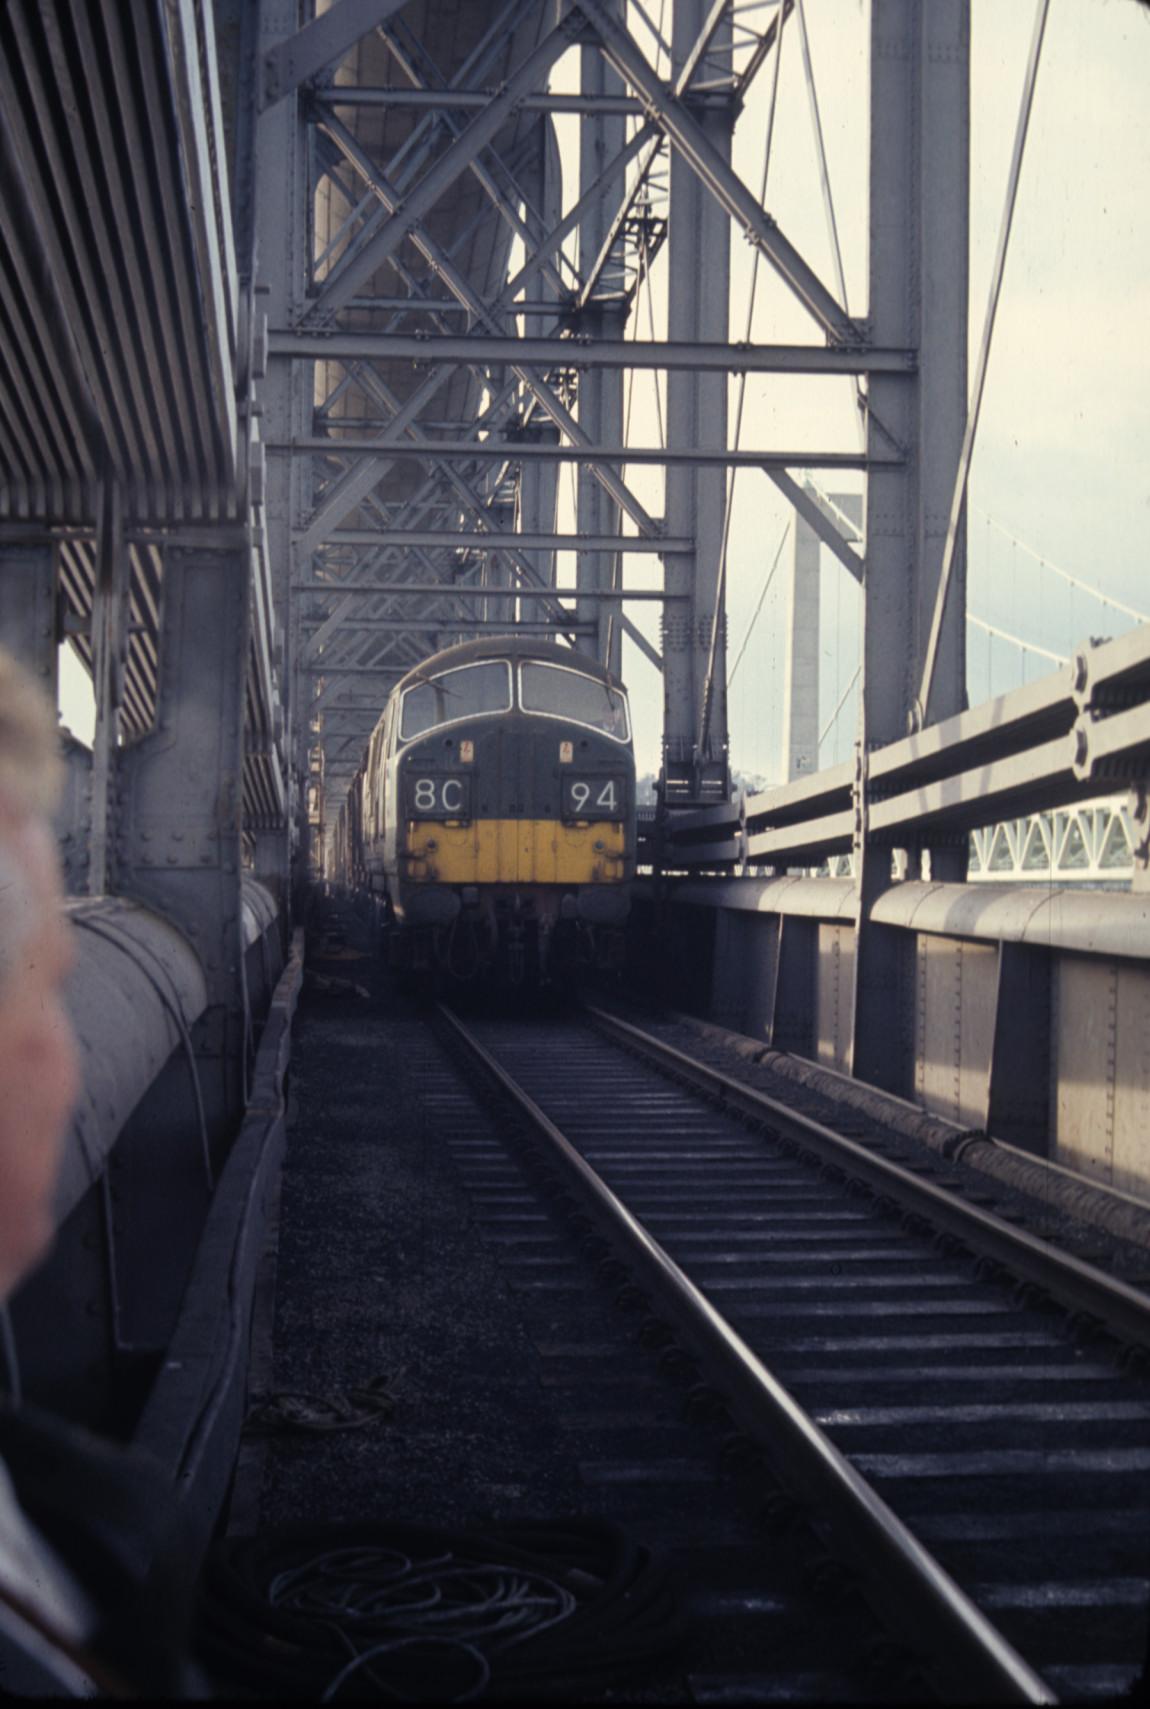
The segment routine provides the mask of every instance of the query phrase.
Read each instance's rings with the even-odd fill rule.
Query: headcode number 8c
[[[412,779],[412,804],[414,812],[418,815],[455,817],[467,815],[467,792],[464,779],[456,777],[432,777],[424,776]]]

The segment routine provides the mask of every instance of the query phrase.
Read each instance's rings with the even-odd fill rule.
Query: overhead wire
[[[794,0],[799,29],[799,38],[813,135],[818,162],[824,209],[838,294],[844,312],[850,313],[845,274],[830,176],[812,55],[803,0]],[[865,400],[860,376],[854,376],[853,384],[859,408],[856,412],[856,425],[860,449],[865,446],[865,430],[863,408]]]
[[[737,467],[733,467],[727,475],[727,490],[706,676],[704,687],[700,733],[700,749],[706,749],[712,711],[721,616],[724,611],[730,534]],[[764,143],[764,155],[759,200],[761,206],[765,204],[771,163],[784,31],[788,13],[785,6],[780,10]],[[752,269],[743,342],[749,344],[751,337],[761,255],[759,247],[754,245],[752,257]],[[745,371],[739,374],[734,435],[734,450],[740,447],[747,375]],[[755,616],[761,608],[764,588]],[[733,671],[728,678],[728,686],[733,677]]]
[[[653,289],[646,231],[640,221],[639,234],[639,260],[640,274],[636,288],[636,312],[632,323],[631,342],[637,341],[638,333],[638,295],[645,287],[650,341],[655,342]],[[655,66],[658,72],[665,51],[670,65],[670,49],[664,38],[666,0],[661,0],[657,28],[644,17],[655,34],[656,43]],[[658,369],[652,372],[658,439],[659,447],[666,448],[666,435]],[[636,375],[633,366],[628,373],[624,416],[623,443],[628,445]],[[608,617],[607,632],[607,658],[602,662],[609,667],[621,606],[613,600]],[[638,171],[649,183],[661,149],[655,147],[646,163],[639,166]],[[622,554],[617,554],[615,560],[612,584],[614,589],[619,586],[622,573]],[[621,472],[625,475],[627,466],[624,462]]]

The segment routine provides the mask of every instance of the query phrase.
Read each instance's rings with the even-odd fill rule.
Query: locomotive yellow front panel
[[[624,877],[625,828],[621,823],[597,822],[586,825],[565,825],[555,820],[489,819],[462,825],[411,822],[408,826],[406,872],[411,881],[427,880],[447,885],[553,884],[574,885],[619,881]]]

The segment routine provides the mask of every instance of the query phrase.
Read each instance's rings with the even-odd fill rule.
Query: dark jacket
[[[16,1411],[0,1402],[0,1449],[25,1515],[56,1551],[88,1597],[96,1613],[96,1627],[84,1645],[112,1684],[122,1683],[125,1695],[170,1698],[196,1693],[196,1679],[186,1659],[194,1580],[179,1513],[169,1482],[151,1458],[96,1437],[72,1424],[25,1406]]]

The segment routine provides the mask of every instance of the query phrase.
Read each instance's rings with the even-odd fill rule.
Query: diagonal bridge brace
[[[411,234],[422,254],[450,292],[489,332],[497,335],[503,332],[498,309],[490,308],[438,243],[421,228]],[[512,370],[533,395],[548,417],[573,444],[590,448],[593,440],[570,413],[547,381],[526,365],[511,363]],[[327,134],[385,205],[398,205],[398,192],[366,156],[355,137],[335,117],[325,116],[322,122]],[[601,465],[596,477],[642,532],[657,536],[660,529],[614,468]],[[476,360],[482,360],[482,338],[476,338]],[[429,355],[434,359],[434,339],[428,339]],[[506,290],[500,297],[500,306],[507,298]]]
[[[606,164],[603,172],[556,226],[500,294],[489,313],[497,318],[539,271],[547,257],[555,252],[582,220],[588,207],[605,193],[610,184],[623,173],[630,162],[649,142],[654,127],[644,125],[619,154]],[[388,472],[389,464],[384,456],[353,468],[320,505],[298,544],[304,554],[320,543]],[[454,371],[453,364],[437,364],[404,405],[399,419],[394,420],[378,440],[383,454],[390,442],[397,441]],[[429,339],[429,356],[434,357],[434,341]]]
[[[834,343],[853,345],[865,343],[863,332],[790,241],[723,157],[681,99],[669,92],[626,27],[596,0],[577,0],[577,10],[591,27],[610,63],[643,101],[647,112],[733,221],[742,226],[747,236]]]
[[[542,587],[535,568],[527,557],[514,545],[515,535],[501,539],[498,531],[491,522],[481,499],[451,463],[439,463],[437,467],[441,476],[445,476],[465,512],[470,513],[478,526],[491,534],[495,545],[506,554],[517,574],[530,587]],[[305,659],[315,658],[319,648],[341,625],[345,616],[355,605],[354,596],[345,596],[335,607],[322,627],[305,646]],[[397,400],[375,370],[367,369],[364,376],[365,389],[369,390],[383,407],[397,409]],[[658,669],[662,668],[662,657],[630,619],[622,617],[622,625],[643,653]],[[414,428],[408,428],[408,437],[420,443],[423,439]],[[554,615],[563,616],[562,606],[556,601]]]
[[[396,251],[405,238],[413,236],[439,200],[499,131],[525,95],[534,92],[559,57],[571,46],[572,32],[569,24],[562,24],[548,34],[424,176],[406,198],[394,191],[382,197],[391,215],[374,237],[333,273],[308,311],[308,321],[323,321],[347,304]],[[329,117],[325,114],[324,127],[329,128]]]

